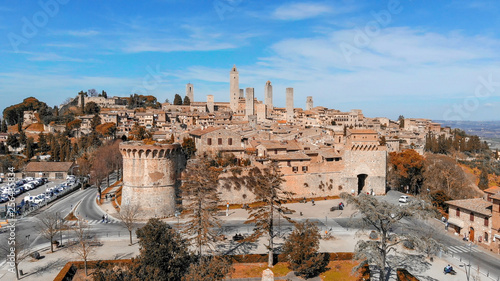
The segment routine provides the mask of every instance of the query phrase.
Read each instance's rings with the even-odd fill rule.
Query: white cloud
[[[273,11],[272,15],[275,19],[284,20],[302,20],[316,17],[321,15],[327,13],[331,12],[331,7],[327,5],[323,4],[315,3],[295,3],[291,4],[287,4],[280,6]]]
[[[78,37],[84,37],[95,36],[101,33],[95,30],[70,30],[65,32],[68,35]]]

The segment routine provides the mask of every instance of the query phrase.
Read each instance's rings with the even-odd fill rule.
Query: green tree
[[[183,103],[183,105],[190,105],[191,102],[189,97],[187,96],[185,96]]]
[[[249,216],[245,224],[251,224],[255,225],[253,234],[247,239],[250,241],[255,241],[259,238],[265,235],[268,242],[266,246],[268,250],[268,266],[272,267],[274,263],[273,259],[274,249],[274,238],[277,234],[274,232],[276,215],[280,216],[293,224],[293,222],[285,213],[292,211],[283,205],[293,194],[282,189],[282,183],[285,181],[277,163],[273,161],[265,169],[254,168],[250,170],[247,184],[256,196],[256,200],[263,203],[248,209]]]
[[[400,129],[404,128],[405,124],[405,117],[402,115],[401,114],[398,118],[399,126],[399,128],[402,128]]]
[[[3,119],[1,125],[0,132],[5,133],[6,133],[8,129],[7,124],[5,119]]]
[[[217,190],[221,169],[210,166],[210,159],[204,158],[199,159],[194,159],[190,160],[187,166],[185,177],[181,188],[182,192],[182,197],[187,203],[185,208],[191,211],[188,215],[188,219],[184,228],[184,233],[191,238],[192,243],[197,247],[199,256],[202,257],[202,247],[207,247],[212,248],[216,235],[217,228],[220,228],[220,223],[217,217],[219,197]]]
[[[174,101],[174,105],[182,105],[183,102],[181,96],[179,94],[175,94]]]
[[[18,138],[13,134],[9,134],[7,140],[7,145],[13,148],[14,149],[18,148],[20,145]]]
[[[480,172],[478,187],[482,190],[487,189],[489,186],[488,172],[486,168],[484,167],[481,168],[481,174]]]
[[[140,255],[136,258],[137,264],[133,269],[133,273],[137,280],[160,280],[171,281],[180,280],[184,276],[193,260],[192,254],[188,251],[188,243],[179,233],[174,230],[167,224],[156,218],[151,218],[144,227],[138,229],[136,232],[140,247]]]
[[[189,137],[185,137],[183,140],[182,144],[182,148],[187,158],[188,159],[192,158],[195,154],[197,150],[196,147],[194,139]],[[173,137],[173,134],[172,135]]]
[[[417,250],[428,252],[434,252],[429,250],[430,245],[434,248],[443,248],[435,240],[419,231],[408,231],[414,228],[417,223],[411,218],[422,218],[431,216],[430,212],[431,208],[423,200],[412,200],[409,205],[402,206],[394,205],[384,200],[380,200],[372,196],[362,194],[358,196],[353,196],[344,192],[340,196],[349,203],[353,205],[358,209],[362,216],[362,230],[371,229],[377,234],[378,239],[372,240],[359,240],[356,245],[355,250],[355,259],[362,261],[355,269],[358,269],[368,264],[376,267],[379,273],[379,281],[385,281],[387,274],[395,268],[403,266],[405,261],[411,261],[411,265],[406,264],[406,266],[416,266],[414,263],[422,258],[411,258],[412,254],[400,251],[398,257],[394,256],[398,251],[399,244],[414,245]],[[398,226],[399,232],[391,231]]]
[[[389,153],[388,170],[388,180],[391,186],[403,192],[408,192],[416,194],[420,193],[420,189],[423,183],[423,179],[424,157],[419,154],[413,149],[408,149],[399,153],[395,152]]]
[[[289,268],[305,278],[310,278],[315,276],[324,271],[325,271],[328,261],[326,254],[318,254],[320,239],[319,229],[316,224],[307,220],[306,222],[295,224],[295,229],[287,238],[283,247],[283,254],[289,263]]]
[[[91,120],[91,125],[90,123],[92,131],[96,131],[94,130],[98,127],[97,126],[101,124],[101,119],[98,113],[95,113],[95,114]]]
[[[212,257],[202,257],[198,263],[192,263],[189,268],[187,273],[183,276],[182,281],[189,281],[198,280],[202,281],[204,280],[217,281],[221,281],[231,272],[232,268],[232,264],[228,258],[217,256]]]
[[[18,137],[20,145],[26,145],[27,138],[25,133],[24,131],[20,131],[19,135],[19,139]]]
[[[85,114],[96,114],[100,112],[100,107],[94,102],[89,102],[85,104],[84,111]]]
[[[25,154],[28,159],[31,159],[34,155],[34,139],[32,137],[28,137],[26,143]]]

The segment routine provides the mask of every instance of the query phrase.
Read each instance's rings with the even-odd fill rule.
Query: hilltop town
[[[158,97],[139,95],[109,97],[106,92],[82,91],[58,107],[51,108],[41,101],[31,97],[4,110],[0,136],[0,151],[5,181],[8,171],[17,178],[23,178],[24,183],[5,187],[6,192],[28,192],[39,180],[68,181],[61,187],[19,200],[17,207],[3,215],[23,216],[32,212],[33,207],[42,209],[61,194],[74,191],[78,186],[96,188],[97,200],[89,192],[83,200],[105,202],[112,208],[101,207],[105,212],[100,223],[107,222],[108,215],[127,220],[119,213],[128,206],[135,206],[133,219],[145,221],[152,218],[177,219],[189,217],[192,198],[186,199],[186,183],[198,167],[193,164],[202,159],[211,159],[205,168],[208,178],[212,168],[216,170],[215,190],[217,206],[226,210],[225,216],[229,217],[229,208],[251,209],[248,205],[263,200],[247,177],[258,177],[254,170],[263,171],[276,164],[282,189],[290,202],[315,202],[333,200],[338,207],[328,207],[331,212],[343,210],[345,199],[356,205],[356,198],[382,198],[390,191],[400,191],[399,210],[404,214],[409,202],[426,202],[433,205],[434,216],[443,218],[447,231],[495,252],[500,251],[499,236],[500,215],[498,207],[500,200],[497,153],[492,153],[485,142],[460,130],[445,127],[428,119],[399,117],[397,121],[384,117],[366,117],[361,109],[353,109],[347,112],[314,105],[314,96],[307,96],[304,108],[298,107],[293,88],[287,88],[285,93],[273,92],[272,81],[265,81],[263,101],[255,97],[253,88],[239,89],[239,70],[234,65],[229,72],[229,102],[216,101],[213,95],[197,96],[194,84],[187,83],[185,96],[176,95],[172,101],[158,102]],[[78,221],[93,218],[98,222],[101,216],[75,206],[83,201],[67,201],[65,210]],[[275,107],[272,100],[285,98],[286,108]],[[313,214],[308,217],[306,208],[293,216],[319,219]],[[325,236],[332,230],[326,217]],[[288,208],[279,206],[278,216],[283,214]],[[5,201],[14,200],[10,193]],[[470,219],[465,219],[464,213],[470,214]],[[131,245],[133,232],[129,228]],[[64,189],[73,186],[70,191]]]

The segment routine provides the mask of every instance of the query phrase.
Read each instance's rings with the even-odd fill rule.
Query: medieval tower
[[[230,107],[233,112],[237,112],[238,108],[239,95],[240,91],[239,86],[239,74],[235,65],[234,65],[231,71],[230,72]]]
[[[313,107],[313,98],[312,96],[308,96],[306,102],[306,110],[311,110]]]
[[[254,88],[246,88],[246,107],[245,114],[247,121],[249,116],[254,115]]]
[[[185,166],[185,161],[179,144],[159,144],[147,145],[141,142],[125,142],[120,144],[120,149],[123,159],[123,179],[122,204],[139,205],[138,219],[159,218],[171,216],[175,214],[176,200],[176,189],[180,184],[179,178],[182,170]]]
[[[293,92],[293,88],[286,88],[286,121],[289,123],[293,122],[294,116],[294,109]]]
[[[272,90],[272,86],[270,81],[267,81],[265,87],[265,102],[267,114],[268,118],[270,116],[273,109],[273,101]]]
[[[190,102],[194,102],[194,89],[193,84],[189,83],[187,84],[186,85],[186,96],[189,98]]]

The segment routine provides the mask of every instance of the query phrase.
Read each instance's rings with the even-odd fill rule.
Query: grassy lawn
[[[263,272],[267,267],[267,263],[233,263],[234,272],[231,274],[231,278],[240,278],[261,277]],[[272,268],[273,274],[274,272],[275,277],[279,277],[284,276],[290,272],[287,266],[287,263],[278,263]]]
[[[327,267],[329,270],[320,274],[321,280],[328,281],[338,280],[339,281],[349,281],[368,280],[369,276],[368,275],[362,276],[360,272],[353,274],[352,269],[359,263],[349,260],[347,261],[330,261]],[[230,277],[233,278],[250,278],[261,277],[263,272],[267,267],[267,263],[239,263],[233,264],[234,271]],[[281,277],[287,275],[290,271],[287,263],[281,262],[273,266],[272,270],[274,273],[275,277]]]

